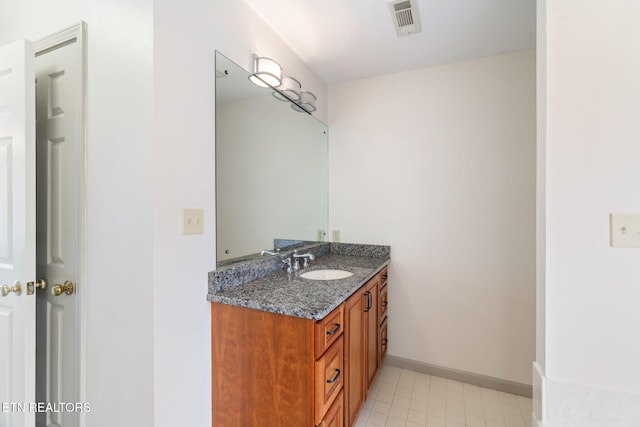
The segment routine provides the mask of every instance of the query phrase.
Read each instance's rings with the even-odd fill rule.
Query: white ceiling
[[[535,32],[536,0],[416,0],[422,27],[421,33],[397,38],[386,0],[245,0],[248,5],[289,45],[302,60],[326,82],[330,84],[356,79],[534,48],[535,44]]]

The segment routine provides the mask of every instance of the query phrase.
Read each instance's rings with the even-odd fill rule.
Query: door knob
[[[2,297],[6,297],[10,293],[12,292],[16,294],[16,295],[20,295],[22,291],[22,288],[21,283],[16,281],[14,284],[14,286],[10,287],[8,285],[4,285],[2,286],[1,291]]]
[[[64,293],[67,295],[71,295],[74,293],[75,289],[74,283],[70,281],[66,281],[63,285],[58,284],[53,286],[51,289],[52,294],[55,296],[59,296],[63,294]]]

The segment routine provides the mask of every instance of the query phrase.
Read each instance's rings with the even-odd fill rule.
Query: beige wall
[[[330,227],[340,229],[342,241],[390,244],[392,252],[390,271],[390,355],[531,385],[531,364],[534,359],[535,333],[535,52],[529,51],[395,74],[330,86],[329,93],[330,163]]]

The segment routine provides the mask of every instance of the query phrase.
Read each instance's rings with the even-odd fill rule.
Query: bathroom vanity
[[[315,258],[306,269],[288,274],[281,261],[292,255],[286,252],[275,255],[257,265],[242,265],[211,272],[208,299],[211,303],[212,339],[212,426],[324,426],[353,426],[386,353],[387,339],[387,271],[389,260],[389,246],[334,244],[324,243],[312,248]],[[336,269],[354,273],[350,277],[334,280],[314,280],[301,278],[299,273],[321,269]]]

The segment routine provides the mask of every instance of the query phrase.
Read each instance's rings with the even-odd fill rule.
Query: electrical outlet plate
[[[185,208],[183,211],[183,235],[194,234],[204,234],[204,210],[202,209]]]
[[[634,247],[640,247],[640,214],[610,214],[610,223],[611,247],[625,247],[629,248]]]
[[[336,242],[340,242],[340,230],[336,230],[338,229],[332,231],[332,241],[338,243]]]
[[[319,242],[323,242],[325,241],[325,237],[326,235],[325,230],[321,229],[318,229],[317,232],[317,241]]]

